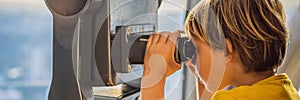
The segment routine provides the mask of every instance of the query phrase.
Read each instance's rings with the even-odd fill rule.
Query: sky
[[[47,94],[50,82],[51,82],[51,54],[52,24],[52,18],[51,14],[42,0],[0,0],[0,67],[0,100],[42,100],[46,99]]]

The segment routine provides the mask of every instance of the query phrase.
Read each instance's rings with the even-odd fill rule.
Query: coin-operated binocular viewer
[[[50,100],[86,100],[96,99],[102,100],[127,99],[134,100],[139,98],[140,84],[140,80],[143,73],[143,67],[142,67],[145,49],[149,35],[156,31],[157,27],[157,10],[160,6],[161,0],[62,0],[45,0],[46,3],[53,15],[53,30],[53,74],[51,86],[48,98]],[[177,52],[174,53],[178,62],[185,60],[192,56],[193,54],[190,48],[194,48],[189,40],[185,38],[180,38],[179,40]]]

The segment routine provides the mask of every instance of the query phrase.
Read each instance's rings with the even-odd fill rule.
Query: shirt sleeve
[[[239,100],[235,98],[230,94],[223,91],[219,91],[221,92],[216,92],[212,99],[213,100]]]

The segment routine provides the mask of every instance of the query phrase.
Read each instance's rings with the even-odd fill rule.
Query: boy
[[[255,100],[259,99],[270,100],[300,100],[300,98],[286,74],[276,74],[278,68],[283,62],[285,57],[289,36],[286,26],[286,20],[282,5],[279,0],[202,0],[189,14],[185,23],[185,31],[190,37],[197,49],[193,59],[185,63],[195,72],[199,80],[199,95],[205,96],[214,100],[224,99],[225,100]],[[172,33],[168,32],[163,32],[151,35],[148,41],[144,62],[144,76],[142,79],[142,85],[141,96],[142,100],[156,100],[164,98],[164,86],[166,77],[180,69],[181,64],[176,63],[173,56],[175,49],[176,38],[179,36],[179,32]],[[219,71],[224,69],[221,79],[216,78],[218,91],[215,92],[216,86],[212,86],[209,79],[214,71]],[[220,90],[228,86],[233,86],[234,88],[230,90]],[[217,69],[213,66],[219,66],[220,70]],[[216,58],[221,58],[221,60],[215,61]]]

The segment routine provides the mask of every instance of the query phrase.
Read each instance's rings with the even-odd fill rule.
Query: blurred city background
[[[52,30],[52,18],[51,14],[42,0],[0,0],[0,64],[0,100],[45,100],[47,95],[48,90],[51,78],[51,58]]]

